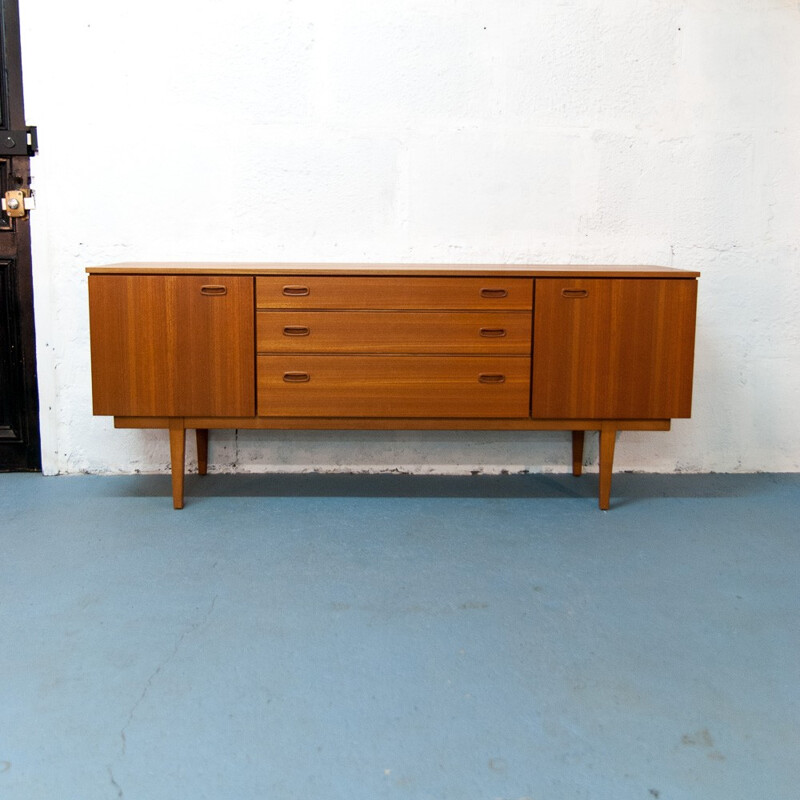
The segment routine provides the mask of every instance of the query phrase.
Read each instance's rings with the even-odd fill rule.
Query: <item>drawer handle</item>
[[[295,337],[309,336],[310,332],[310,328],[306,326],[296,325],[284,326],[283,333],[284,336]]]
[[[310,381],[310,377],[309,373],[305,372],[286,372],[283,376],[283,381],[289,383],[295,383],[308,382]]]
[[[283,287],[282,292],[284,296],[289,296],[293,297],[298,296],[307,296],[311,293],[309,287],[300,285],[287,285]]]
[[[562,289],[562,297],[569,299],[579,299],[588,297],[588,290],[584,289]]]
[[[502,328],[489,328],[481,327],[480,330],[480,336],[487,338],[498,338],[505,337],[507,334],[506,329]]]
[[[227,287],[223,285],[203,285],[200,290],[203,295],[216,296],[227,295]]]
[[[508,296],[508,290],[503,288],[481,288],[480,293],[481,297],[486,298],[504,298]]]
[[[505,382],[505,375],[500,373],[480,373],[478,377],[479,382],[483,383],[492,384],[499,384]]]

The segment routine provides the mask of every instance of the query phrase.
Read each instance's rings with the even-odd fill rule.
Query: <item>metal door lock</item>
[[[35,209],[35,199],[28,189],[7,191],[0,202],[0,206],[5,213],[11,218],[26,218],[29,210]]]

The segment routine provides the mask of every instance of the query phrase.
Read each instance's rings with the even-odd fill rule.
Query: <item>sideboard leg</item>
[[[585,430],[572,430],[572,474],[577,477],[582,475]]]
[[[208,445],[209,433],[208,429],[197,429],[196,434],[198,473],[201,475],[207,475],[208,455]]]
[[[610,505],[610,498],[614,453],[617,429],[612,425],[604,422],[600,431],[599,481],[599,506],[601,510],[608,510]]]
[[[182,419],[177,420],[170,420],[170,446],[173,505],[175,509],[182,509],[184,505],[184,479],[185,457],[185,430]]]

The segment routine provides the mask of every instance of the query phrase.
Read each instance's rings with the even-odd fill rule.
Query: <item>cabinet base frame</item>
[[[669,431],[672,423],[669,419],[648,420],[622,419],[598,420],[557,419],[543,420],[521,419],[456,419],[256,417],[118,417],[113,418],[115,428],[169,429],[173,504],[176,510],[184,506],[185,433],[188,428],[196,431],[198,462],[198,472],[202,475],[207,473],[209,429],[316,430],[507,430],[511,431],[568,430],[572,432],[572,474],[579,477],[582,472],[585,431],[599,431],[600,437],[598,502],[601,510],[609,510],[616,435],[618,431]]]

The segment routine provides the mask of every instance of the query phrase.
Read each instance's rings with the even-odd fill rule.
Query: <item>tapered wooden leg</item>
[[[208,453],[208,441],[209,433],[208,429],[197,429],[196,434],[198,473],[201,475],[207,475]]]
[[[575,476],[581,476],[582,472],[585,432],[584,430],[574,430],[572,433],[572,474]]]
[[[609,510],[610,497],[616,434],[616,427],[603,422],[600,434],[599,477],[599,506],[601,510]]]
[[[185,430],[182,420],[170,420],[170,447],[173,505],[175,509],[182,509],[184,505],[184,479],[185,457]]]

